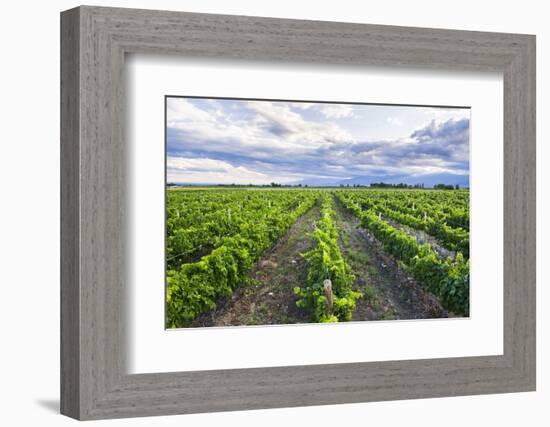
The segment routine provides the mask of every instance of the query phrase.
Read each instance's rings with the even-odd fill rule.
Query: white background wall
[[[0,207],[0,316],[1,334],[0,361],[3,371],[0,377],[0,423],[7,426],[29,425],[64,426],[74,422],[58,414],[59,349],[59,11],[77,6],[77,1],[46,1],[3,2],[1,26],[2,62],[0,66],[0,192],[2,203]],[[388,0],[382,2],[349,0],[328,1],[310,0],[257,1],[252,0],[122,1],[95,1],[99,5],[309,19],[491,31],[529,33],[537,35],[538,113],[538,317],[538,392],[527,393],[314,407],[109,421],[109,425],[125,426],[168,425],[206,426],[309,425],[323,426],[344,425],[422,426],[517,425],[544,426],[550,424],[550,372],[544,358],[548,359],[548,289],[544,289],[550,278],[543,265],[548,258],[548,225],[543,221],[550,216],[547,188],[549,149],[543,142],[549,138],[549,124],[543,120],[550,115],[548,84],[550,72],[550,28],[544,2],[532,0],[508,2],[463,0],[459,2]]]

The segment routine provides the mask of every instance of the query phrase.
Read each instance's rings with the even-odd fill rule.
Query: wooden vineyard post
[[[332,284],[330,279],[326,279],[323,281],[323,285],[328,305],[328,314],[332,314],[333,310],[333,299]]]

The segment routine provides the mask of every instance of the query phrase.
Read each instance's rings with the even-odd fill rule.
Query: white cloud
[[[312,108],[316,106],[317,104],[309,102],[290,102],[292,103],[287,104],[293,108],[295,108],[301,110],[307,110]]]
[[[387,123],[388,123],[395,126],[402,126],[403,124],[403,122],[397,117],[391,116],[386,119]]]
[[[175,183],[198,184],[234,184],[245,185],[249,184],[260,185],[269,184],[273,182],[285,184],[290,183],[294,183],[306,178],[327,179],[335,176],[323,173],[310,173],[302,171],[278,171],[280,170],[260,172],[244,166],[235,166],[226,161],[207,158],[168,157],[167,162],[167,182]],[[346,171],[345,168],[338,166],[332,167],[340,172]],[[328,172],[332,172],[331,167],[327,167]],[[324,169],[319,172],[326,172]]]
[[[253,110],[259,114],[259,120],[272,125],[271,131],[278,138],[282,138],[288,144],[295,147],[300,151],[306,149],[317,148],[334,143],[347,142],[353,141],[353,137],[350,133],[334,123],[317,121],[307,121],[299,114],[291,110],[288,104],[278,104],[267,102],[254,102],[252,101],[247,104],[249,108]]]
[[[193,158],[169,157],[167,161],[168,176],[167,177],[167,182],[202,184],[247,184],[251,183],[258,184],[268,184],[274,181],[285,183],[296,179],[291,177],[279,177],[275,178],[266,174],[251,170],[243,166],[233,166],[229,162],[207,158]]]
[[[330,104],[326,105],[321,105],[318,110],[327,118],[337,118],[335,119],[349,117],[353,116],[353,108],[351,105],[339,104]]]
[[[471,110],[468,108],[457,108],[435,107],[425,107],[421,109],[427,116],[433,117],[437,123],[441,123],[451,119],[459,120],[464,119],[469,119]]]
[[[167,123],[168,127],[174,127],[181,123],[193,122],[197,122],[201,123],[206,122],[211,122],[215,121],[211,114],[206,111],[196,107],[186,99],[180,98],[169,98],[167,104]]]
[[[303,155],[333,144],[353,142],[353,136],[335,123],[320,121],[307,121],[299,114],[292,110],[288,103],[278,103],[247,101],[239,111],[217,108],[200,109],[184,98],[172,98],[168,100],[167,125],[169,129],[180,132],[180,136],[171,142],[171,149],[183,151],[200,149],[201,151],[212,152],[227,151],[230,146],[231,153],[246,155],[254,154],[257,158],[270,158],[276,153],[283,156]]]
[[[291,102],[286,104],[294,109],[301,110],[315,110],[319,112],[326,118],[339,118],[352,117],[354,114],[354,110],[352,105],[344,104],[328,104],[309,102]]]
[[[405,168],[406,173],[413,176],[419,176],[433,174],[438,174],[445,173],[455,175],[468,175],[469,171],[460,170],[456,170],[451,168],[447,168],[439,166],[410,166]]]
[[[337,180],[352,176],[417,175],[439,173],[468,174],[468,127],[458,122],[456,117],[469,116],[469,110],[419,108],[400,114],[390,107],[364,108],[348,105],[254,101],[215,101],[171,98],[168,103],[167,116],[169,153],[168,168],[168,181],[189,183],[260,184],[297,182],[306,178],[324,178]],[[379,126],[386,133],[393,133],[389,138],[367,139],[372,126]],[[327,116],[349,116],[354,114],[365,119],[339,122]],[[421,124],[409,129],[413,120],[418,120]],[[452,116],[453,120],[442,121],[447,116]]]

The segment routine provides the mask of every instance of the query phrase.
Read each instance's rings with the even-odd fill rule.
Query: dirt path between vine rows
[[[420,245],[428,243],[432,246],[432,249],[436,252],[440,259],[445,260],[448,256],[454,260],[456,257],[456,252],[450,250],[442,246],[436,238],[426,233],[425,231],[412,228],[412,227],[402,224],[387,217],[382,216],[382,219],[395,228],[406,233],[408,235],[416,239],[416,242]]]
[[[412,319],[448,317],[437,298],[426,291],[405,272],[399,266],[396,260],[391,256],[385,253],[381,244],[367,231],[361,228],[358,219],[350,212],[333,196],[334,200],[335,216],[340,235],[339,241],[342,253],[350,266],[355,276],[354,288],[363,292],[364,297],[359,299],[351,321],[368,320]]]
[[[311,321],[309,313],[296,306],[296,297],[293,292],[294,287],[304,285],[307,274],[307,266],[301,254],[312,248],[315,243],[309,234],[314,230],[314,224],[320,217],[320,202],[296,221],[289,231],[268,250],[249,273],[247,281],[237,288],[229,299],[219,302],[216,310],[202,314],[192,323],[192,327],[260,325],[307,323]],[[447,317],[448,313],[442,308],[437,298],[426,291],[399,266],[395,258],[385,252],[380,242],[367,231],[363,229],[355,216],[350,212],[334,197],[334,217],[339,230],[339,242],[341,250],[355,277],[354,288],[362,292],[365,297],[358,299],[351,321],[436,318]]]
[[[314,222],[320,218],[320,207],[318,202],[315,206],[297,220],[289,230],[272,248],[267,251],[249,274],[249,280],[236,289],[232,297],[224,302],[219,302],[217,310],[200,315],[193,323],[192,327],[244,325],[287,324],[310,322],[310,316],[306,311],[296,306],[296,297],[293,292],[294,287],[302,285],[306,281],[307,269],[305,261],[300,254],[312,248],[315,242],[309,235],[314,229]]]

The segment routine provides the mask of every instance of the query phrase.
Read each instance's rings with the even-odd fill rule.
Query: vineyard
[[[179,188],[167,189],[166,224],[166,305],[167,328],[185,327],[378,320],[469,316],[469,190],[412,190],[349,188]]]

